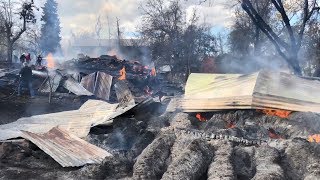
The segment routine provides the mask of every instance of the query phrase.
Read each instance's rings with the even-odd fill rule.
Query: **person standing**
[[[24,62],[23,64],[23,68],[21,69],[19,73],[20,77],[20,80],[18,88],[18,96],[22,95],[21,94],[21,88],[24,86],[28,86],[30,92],[31,98],[34,98],[34,91],[32,85],[32,69],[29,67],[27,62]]]
[[[23,64],[25,62],[26,58],[25,54],[23,53],[20,57],[20,62]]]
[[[31,61],[31,56],[29,52],[26,56],[26,62],[29,64]]]
[[[42,62],[42,56],[40,55],[38,55],[36,63],[38,66],[41,66]]]

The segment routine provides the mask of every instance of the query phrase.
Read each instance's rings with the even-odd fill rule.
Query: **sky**
[[[61,34],[64,41],[71,37],[71,32],[78,34],[85,32],[94,32],[97,19],[100,15],[102,26],[102,38],[108,38],[108,18],[111,29],[111,35],[116,35],[116,18],[119,18],[121,31],[128,37],[132,37],[137,32],[137,28],[141,19],[142,13],[141,9],[138,7],[146,0],[57,0],[58,6],[58,13],[60,18],[62,30]],[[181,0],[183,6],[186,10],[188,17],[195,7],[202,22],[205,22],[212,26],[212,30],[216,32],[221,31],[230,26],[232,22],[232,12],[224,0],[208,0],[208,2],[199,5],[199,0]],[[35,2],[38,7],[42,7],[45,0],[35,0]]]

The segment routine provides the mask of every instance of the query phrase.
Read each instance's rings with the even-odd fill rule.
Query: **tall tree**
[[[46,55],[49,53],[55,53],[60,51],[61,49],[60,41],[61,41],[60,33],[61,31],[60,22],[57,11],[58,5],[56,1],[57,0],[47,0],[47,1],[42,9],[43,9],[43,14],[41,19],[43,22],[41,29],[41,36],[40,41],[42,52]]]
[[[320,10],[316,0],[306,0],[294,2],[301,6],[300,10],[296,13],[297,17],[294,21],[288,16],[288,12],[286,7],[282,0],[270,0],[273,6],[273,8],[280,17],[280,20],[286,30],[286,36],[280,36],[275,30],[269,23],[265,21],[259,12],[254,6],[252,0],[241,0],[242,7],[245,11],[250,17],[255,24],[267,37],[274,45],[277,51],[287,62],[292,68],[295,74],[302,75],[302,70],[298,58],[298,54],[301,47],[302,42],[304,34],[310,19],[316,12]]]
[[[33,11],[35,7],[33,1],[29,2],[22,3],[21,6],[18,2],[10,0],[1,0],[0,3],[0,18],[2,23],[1,24],[1,30],[4,34],[6,42],[2,45],[6,46],[7,52],[7,58],[6,58],[8,62],[12,62],[12,54],[13,56],[14,45],[16,42],[27,29],[27,23],[35,23],[36,21]],[[20,25],[19,21],[22,21],[22,25]],[[17,9],[16,7],[22,7]]]

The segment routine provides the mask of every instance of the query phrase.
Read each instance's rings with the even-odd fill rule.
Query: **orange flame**
[[[46,58],[47,63],[47,67],[51,69],[53,69],[55,67],[55,63],[52,53],[49,53]]]
[[[199,121],[203,122],[207,120],[205,117],[202,117],[201,113],[197,113],[196,116],[196,117]]]
[[[260,111],[264,113],[267,115],[273,116],[277,116],[281,118],[288,118],[289,116],[292,112],[293,111],[281,110],[269,109],[265,109]]]
[[[126,78],[126,71],[124,66],[119,72],[120,73],[120,77],[117,79],[121,80],[125,80]]]
[[[156,74],[156,69],[154,68],[152,68],[151,72],[151,76],[154,76],[155,78]]]
[[[320,134],[314,134],[316,135],[309,136],[308,141],[311,142],[320,143]]]

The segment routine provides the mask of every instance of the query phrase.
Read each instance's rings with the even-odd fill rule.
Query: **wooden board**
[[[270,72],[262,71],[260,72],[249,75],[231,74],[191,74],[188,80],[185,91],[185,96],[177,101],[169,104],[168,110],[180,109],[186,112],[204,112],[227,109],[280,109],[294,111],[315,112],[320,113],[320,81],[313,79],[307,79],[280,72]]]

